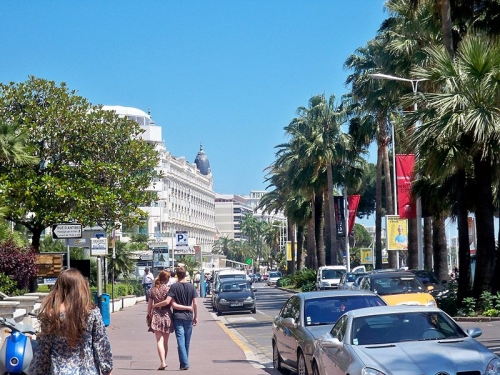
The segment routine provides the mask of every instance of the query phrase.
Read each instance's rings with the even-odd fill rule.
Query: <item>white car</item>
[[[276,285],[277,282],[282,276],[281,272],[277,271],[271,271],[269,274],[269,276],[267,282],[268,286],[275,285]]]
[[[346,374],[355,375],[395,374],[400,375],[414,374],[429,375],[462,374],[500,374],[500,359],[492,352],[474,339],[483,333],[479,328],[471,328],[465,331],[450,317],[438,308],[419,306],[381,306],[352,310],[341,316],[330,331],[315,342],[312,364],[312,375]]]

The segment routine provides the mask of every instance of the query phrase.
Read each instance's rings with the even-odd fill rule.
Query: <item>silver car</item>
[[[388,306],[376,308],[367,308],[350,311],[342,316],[329,332],[316,341],[312,364],[314,375],[337,375],[341,374],[360,375],[396,375],[479,374],[500,374],[500,359],[492,352],[473,338],[483,334],[479,328],[468,329],[466,332],[456,324],[454,320],[441,310],[435,307],[413,306]]]
[[[314,346],[314,340],[329,332],[336,320],[347,311],[360,308],[374,306],[385,306],[386,304],[379,296],[369,291],[334,290],[297,293],[289,298],[273,321],[272,331],[273,365],[276,370],[288,369],[295,371],[300,375],[305,375],[312,372],[311,362]]]

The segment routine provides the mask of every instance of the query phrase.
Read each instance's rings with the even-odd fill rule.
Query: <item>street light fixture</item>
[[[423,249],[422,226],[422,214],[421,197],[418,195],[416,204],[417,228],[417,238],[418,260],[418,269],[424,269]],[[373,73],[367,75],[371,77],[371,78],[381,80],[388,80],[408,82],[412,84],[413,93],[416,94],[418,90],[418,83],[428,79],[410,79],[391,75],[379,73]],[[417,103],[414,103],[414,111],[418,110]],[[393,153],[393,159],[395,156],[393,151]]]

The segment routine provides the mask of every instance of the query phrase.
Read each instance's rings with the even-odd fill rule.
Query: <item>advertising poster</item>
[[[361,257],[361,264],[371,264],[375,263],[372,261],[374,260],[373,256],[373,252],[371,248],[362,248],[360,249]]]
[[[387,250],[408,250],[408,223],[407,219],[401,219],[396,215],[387,215],[386,218],[387,242]]]

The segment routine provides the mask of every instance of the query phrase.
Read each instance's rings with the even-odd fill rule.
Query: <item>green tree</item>
[[[35,166],[23,166],[9,169],[0,176],[0,186],[9,209],[7,218],[28,228],[33,233],[32,244],[38,251],[42,231],[51,225],[62,222],[79,222],[88,226],[99,225],[106,229],[119,222],[129,225],[136,223],[143,214],[139,208],[156,198],[146,190],[156,176],[155,168],[158,160],[158,153],[141,138],[142,129],[135,121],[119,117],[116,113],[102,110],[100,106],[93,105],[62,83],[58,86],[56,82],[30,77],[25,83],[0,84],[0,116],[6,123],[17,125],[27,136],[27,146],[41,162]]]
[[[107,258],[108,270],[108,279],[110,280],[117,279],[121,277],[126,280],[130,279],[130,275],[135,269],[135,262],[131,259],[130,254],[131,251],[125,242],[119,241],[115,241],[115,257],[113,260],[112,254],[108,254]]]
[[[477,259],[473,293],[477,299],[483,291],[489,291],[492,284],[495,254],[493,187],[494,166],[498,164],[498,141],[499,133],[497,125],[500,121],[499,105],[500,101],[500,44],[483,35],[467,36],[459,45],[455,59],[451,58],[443,48],[429,48],[430,64],[425,68],[415,68],[416,75],[440,84],[442,93],[427,93],[416,98],[420,108],[418,116],[423,122],[413,138],[413,143],[423,145],[429,151],[429,136],[442,148],[447,148],[450,154],[459,152],[463,156],[462,161],[470,157],[474,168],[474,176],[476,195],[475,208],[477,227]],[[456,167],[462,167],[457,162]]]
[[[233,239],[229,239],[227,236],[223,236],[216,240],[212,248],[212,253],[214,254],[218,254],[228,256],[232,245]]]

